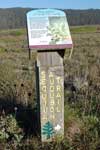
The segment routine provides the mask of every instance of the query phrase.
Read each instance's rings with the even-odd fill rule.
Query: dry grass
[[[72,145],[72,150],[78,150],[78,145],[79,143],[80,150],[84,150],[85,144],[88,145],[86,150],[92,150],[91,148],[94,140],[94,145],[96,148],[99,143],[99,134],[97,138],[94,132],[94,138],[94,139],[90,138],[93,136],[90,131],[92,127],[89,127],[89,121],[94,123],[93,128],[97,131],[96,125],[96,121],[99,117],[100,120],[99,112],[100,114],[100,35],[97,31],[95,32],[93,26],[93,31],[91,28],[87,34],[87,28],[85,31],[79,32],[80,29],[72,29],[72,36],[74,43],[74,49],[73,54],[71,59],[68,59],[70,50],[66,50],[64,61],[65,77],[65,106],[70,105],[67,107],[65,107],[65,135],[68,135],[69,131],[72,142],[70,147],[65,138],[62,144],[54,143],[52,147],[49,145],[44,145],[41,149],[45,148],[49,149],[58,148],[61,150],[63,147],[69,150]],[[28,58],[28,53],[26,30],[10,30],[6,31],[1,31],[0,34],[0,111],[4,106],[8,107],[7,101],[15,104],[10,108],[13,109],[18,103],[26,107],[29,106],[34,107],[36,103],[35,98],[36,100],[35,85],[35,67],[36,53],[32,53],[32,57],[30,61]],[[75,134],[77,129],[79,131],[80,137],[77,141],[74,138],[73,134]],[[37,140],[37,145],[33,144],[35,143],[30,140],[28,141],[32,142],[30,146],[37,146],[37,149],[39,149],[40,144]],[[4,100],[6,103],[5,105],[3,104]],[[89,118],[85,118],[85,116],[89,116]],[[76,143],[76,147],[74,147]],[[80,136],[84,135],[83,137]],[[100,133],[100,131],[97,132]]]

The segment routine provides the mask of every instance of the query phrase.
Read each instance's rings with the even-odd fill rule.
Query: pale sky
[[[0,8],[4,8],[17,7],[24,7],[39,8],[58,8],[73,9],[88,9],[92,8],[96,9],[100,9],[100,0],[1,0],[0,4]]]

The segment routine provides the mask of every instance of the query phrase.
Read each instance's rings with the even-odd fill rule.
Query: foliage
[[[21,129],[19,127],[14,116],[10,115],[6,116],[2,117],[1,115],[0,120],[0,140],[5,140],[3,141],[7,140],[5,141],[13,140],[17,142],[18,144],[20,142],[23,137],[23,133]]]
[[[34,10],[31,8],[13,8],[9,9],[9,8],[7,9],[0,9],[0,20],[3,20],[0,23],[0,29],[10,29],[21,28],[26,27],[26,13],[31,10]],[[64,10],[67,16],[69,24],[72,25],[93,25],[98,24],[96,25],[100,24],[100,20],[99,18],[100,14],[100,10],[94,9],[91,9],[87,10]],[[19,35],[19,33],[15,34],[18,35]]]

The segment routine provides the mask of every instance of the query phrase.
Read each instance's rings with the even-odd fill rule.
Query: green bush
[[[24,135],[23,136],[23,132],[22,129],[19,127],[17,122],[14,116],[10,115],[6,116],[2,117],[1,115],[0,120],[0,141],[3,141],[1,140],[6,141],[13,140],[17,142],[18,144],[22,139]]]

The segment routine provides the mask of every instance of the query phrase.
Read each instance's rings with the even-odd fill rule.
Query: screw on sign
[[[40,9],[36,10],[33,10],[27,13],[27,23],[28,31],[29,49],[33,51],[37,51],[36,73],[36,77],[37,94],[37,98],[39,109],[40,122],[41,132],[41,139],[43,142],[50,141],[54,140],[57,136],[63,137],[64,135],[64,71],[63,60],[66,47],[67,48],[71,48],[74,46],[73,45],[65,13],[62,11],[54,9]]]

